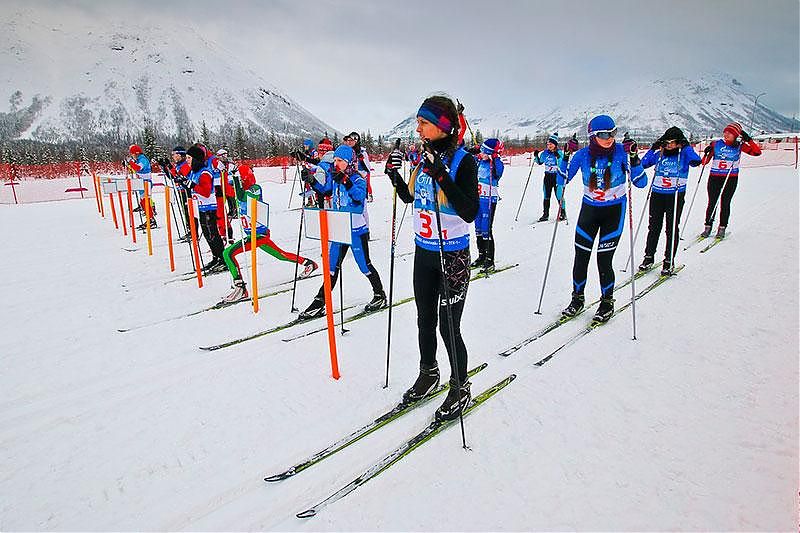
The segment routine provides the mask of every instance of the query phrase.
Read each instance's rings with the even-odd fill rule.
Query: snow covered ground
[[[535,314],[553,223],[529,225],[541,212],[541,167],[536,168],[519,223],[513,220],[528,169],[522,164],[507,169],[496,226],[497,262],[521,266],[471,284],[463,325],[471,366],[486,361],[489,367],[473,379],[473,395],[512,372],[519,378],[465,420],[470,451],[461,450],[459,429],[451,428],[354,493],[305,522],[294,515],[330,494],[429,422],[437,402],[421,408],[292,480],[268,485],[261,480],[339,438],[394,405],[417,372],[416,315],[413,303],[395,308],[390,388],[384,389],[386,313],[354,322],[339,342],[341,380],[331,379],[324,333],[288,343],[281,340],[306,325],[213,353],[197,349],[290,320],[291,292],[263,299],[257,316],[247,304],[120,333],[116,330],[176,316],[213,304],[230,289],[226,274],[209,277],[200,291],[192,281],[163,283],[190,268],[187,245],[176,245],[177,273],[169,273],[164,229],[155,230],[154,257],[149,257],[142,237],[136,247],[97,214],[94,199],[0,207],[0,246],[6,259],[0,266],[0,325],[0,530],[796,530],[798,514],[798,173],[787,167],[744,169],[734,201],[729,239],[703,255],[697,246],[678,257],[686,269],[637,303],[638,341],[632,341],[629,310],[539,368],[532,364],[581,328],[588,316],[561,328],[505,359],[495,354],[555,317],[569,300],[574,226],[582,193],[576,181],[567,190],[570,226],[560,225],[541,317]],[[390,189],[383,175],[375,175],[376,201],[370,205],[372,259],[388,286]],[[285,211],[290,185],[264,181],[266,198],[272,200],[271,226],[276,243],[294,249],[299,211]],[[346,303],[364,303],[370,298],[369,285],[349,258],[344,273]],[[294,267],[259,253],[260,287],[292,279]],[[412,255],[397,259],[395,300],[411,295]],[[701,190],[690,217],[688,234],[700,231],[707,193]],[[298,307],[305,307],[318,288],[319,278],[298,283]],[[413,250],[411,220],[405,218],[397,254]],[[628,228],[614,262],[622,269],[628,245]],[[598,294],[595,263],[591,263],[588,297]],[[638,190],[633,203],[637,220],[647,190]],[[304,241],[303,248],[318,257],[317,242]],[[631,294],[623,289],[617,295],[618,306]],[[643,235],[636,247],[637,261],[642,255]],[[440,365],[449,368],[440,344]]]

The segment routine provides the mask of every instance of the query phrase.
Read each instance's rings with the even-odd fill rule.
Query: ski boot
[[[301,264],[304,268],[299,277],[301,278],[306,278],[310,276],[313,272],[317,270],[318,266],[315,262],[309,259],[305,259],[305,261]]]
[[[480,253],[477,259],[470,264],[470,268],[473,269],[478,268],[482,268],[484,265],[485,259],[485,255],[484,253]]]
[[[614,301],[613,297],[601,297],[600,303],[596,312],[594,316],[593,321],[599,323],[605,323],[610,319],[614,312]]]
[[[561,221],[566,221],[567,219],[566,210],[562,208],[558,216],[558,220]]]
[[[445,421],[457,419],[463,410],[471,402],[470,381],[465,381],[459,388],[455,379],[451,378],[449,391],[443,403],[435,412],[435,417],[437,421]]]
[[[191,242],[191,233],[188,233],[178,238],[177,241],[183,243]]]
[[[376,311],[383,308],[387,306],[387,300],[386,296],[384,292],[375,293],[372,300],[365,306],[364,311],[367,312],[371,312]]]
[[[668,276],[672,274],[673,270],[673,265],[671,260],[667,259],[665,259],[662,264],[661,276]]]
[[[550,216],[546,213],[545,212],[538,220],[537,218],[537,222],[541,222],[548,221],[549,217]]]
[[[218,257],[214,257],[210,262],[203,266],[203,271],[205,275],[208,275],[221,272],[226,268],[225,261]]]
[[[566,317],[571,318],[575,316],[583,310],[585,301],[584,295],[581,292],[581,294],[573,292],[571,302],[567,308],[562,311],[562,316]]]
[[[309,320],[315,318],[322,317],[325,313],[325,306],[324,299],[316,296],[309,306],[302,312],[298,316],[298,320]]]
[[[655,256],[645,255],[642,263],[638,268],[639,272],[644,272],[650,269],[654,264],[654,257]]]
[[[150,224],[152,229],[158,228],[158,224],[156,219],[154,218],[152,218]]]
[[[426,367],[421,364],[419,374],[413,385],[404,394],[401,403],[405,405],[411,404],[420,400],[435,389],[440,384],[440,376],[438,366]]]
[[[710,235],[712,230],[712,226],[710,225],[704,225],[704,230],[700,235],[701,238],[708,238]]]
[[[724,239],[726,231],[726,226],[719,226],[716,235],[716,239]]]
[[[241,278],[233,281],[232,292],[227,295],[221,300],[220,305],[230,305],[242,301],[247,300],[249,297],[245,282]]]

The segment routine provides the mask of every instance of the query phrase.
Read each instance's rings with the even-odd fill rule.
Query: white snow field
[[[0,530],[389,530],[393,531],[570,530],[795,531],[798,520],[798,172],[789,167],[744,168],[733,203],[729,238],[703,255],[697,246],[677,256],[686,269],[637,302],[638,340],[633,341],[630,308],[539,367],[533,364],[588,323],[590,312],[503,359],[497,353],[555,318],[570,299],[574,230],[582,192],[578,180],[567,187],[569,226],[560,224],[541,316],[535,315],[553,223],[528,225],[541,214],[541,167],[536,168],[518,224],[513,218],[528,171],[523,159],[505,171],[495,229],[498,265],[519,263],[519,267],[471,283],[462,327],[472,366],[485,361],[489,366],[472,380],[473,396],[513,372],[517,379],[465,419],[469,451],[462,450],[459,427],[452,427],[358,490],[304,522],[294,515],[323,499],[429,423],[439,398],[305,472],[273,485],[262,480],[340,438],[393,406],[418,373],[416,310],[411,302],[395,308],[390,387],[383,390],[387,313],[349,323],[350,332],[338,340],[341,380],[332,380],[324,332],[288,343],[281,340],[318,324],[303,325],[219,351],[203,352],[198,349],[291,320],[291,291],[261,300],[257,316],[247,303],[186,318],[163,321],[214,304],[230,290],[227,273],[206,278],[203,290],[193,281],[163,283],[190,268],[187,245],[176,245],[176,273],[169,272],[164,228],[155,230],[154,256],[148,257],[143,235],[136,246],[96,210],[95,199],[0,206],[0,285],[3,302],[0,318]],[[369,205],[372,230],[371,256],[388,289],[391,199],[389,183],[379,170],[374,176],[375,202]],[[294,250],[300,211],[286,211],[290,185],[264,180],[265,197],[272,202],[271,227],[275,242]],[[364,304],[371,296],[369,285],[349,257],[343,273],[346,303]],[[260,288],[293,279],[294,267],[259,252]],[[412,255],[396,260],[395,301],[411,295]],[[706,202],[705,177],[686,231],[690,238],[700,231]],[[319,286],[320,277],[298,283],[297,306],[304,309]],[[412,223],[407,215],[399,237],[398,254],[413,250]],[[587,299],[599,295],[595,260],[591,260]],[[629,247],[627,226],[614,263],[621,270]],[[634,191],[634,218],[638,220],[647,189]],[[302,248],[319,260],[318,242],[304,240]],[[439,362],[446,380],[450,369],[440,341]],[[627,287],[617,292],[618,307],[631,295]],[[644,245],[644,233],[635,247],[638,265]],[[700,170],[691,173],[689,199]],[[124,333],[116,330],[162,321]],[[656,276],[637,281],[639,290]]]

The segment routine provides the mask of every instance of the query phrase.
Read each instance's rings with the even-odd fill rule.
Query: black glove
[[[463,114],[465,108],[464,107],[462,103],[457,99],[456,101],[457,103],[457,114],[459,115]]]
[[[746,143],[752,141],[752,138],[746,132],[742,131],[740,135],[742,140],[742,141]]]
[[[635,150],[630,153],[630,165],[631,167],[638,166],[641,162],[638,154]]]
[[[563,161],[568,164],[571,156],[571,152],[569,152],[568,150],[563,152]]]
[[[538,160],[539,158],[539,154],[540,154],[539,150],[534,150],[534,158]]]
[[[447,174],[447,169],[439,155],[433,151],[427,146],[425,146],[423,157],[423,171],[427,174],[435,179],[440,183]]]
[[[385,168],[387,170],[392,169],[396,170],[402,168],[403,159],[404,159],[402,151],[396,148],[388,156]]]
[[[311,184],[314,182],[315,178],[307,168],[303,168],[300,173],[301,179],[304,183]]]
[[[336,183],[340,184],[344,183],[347,179],[347,175],[343,172],[334,172],[332,176],[332,178]]]
[[[291,152],[290,156],[291,155],[296,159],[300,161],[305,161],[306,159],[306,154],[303,152],[298,150],[298,151]]]
[[[704,149],[704,153],[707,157],[708,156],[712,153],[713,149],[713,145],[709,145]]]
[[[663,145],[661,138],[660,138],[654,142],[651,147],[651,150],[656,151],[661,149]]]
[[[467,149],[466,150],[467,152],[473,155],[478,155],[476,154],[480,153],[480,147],[478,146],[474,146]]]
[[[638,146],[636,141],[631,140],[629,146],[629,153],[632,157],[634,154],[638,154],[637,149],[638,151]]]

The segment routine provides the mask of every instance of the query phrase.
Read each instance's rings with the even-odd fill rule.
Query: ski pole
[[[515,218],[515,222],[518,221],[518,218],[524,199],[530,180],[535,160],[533,153],[531,155],[531,164],[530,168],[523,191]]]
[[[541,307],[544,293],[552,256],[556,234],[560,218],[563,208],[563,195],[562,200],[559,204],[559,208],[555,222],[546,264],[546,268],[544,274],[537,311],[534,313],[541,316]]]
[[[701,180],[702,182],[703,173],[707,165],[705,163],[701,169],[699,177],[690,204],[689,208],[687,211],[687,218],[686,218],[680,233],[682,239],[685,232],[687,223],[695,201],[696,196],[700,186]]]
[[[289,312],[295,312],[299,311],[295,306],[296,289],[298,276],[299,263],[295,263],[295,273],[293,282],[291,308]],[[302,235],[304,214],[305,210],[305,202],[303,202],[301,206],[301,216],[298,233],[298,237],[296,251],[296,257],[297,255],[299,258]],[[296,161],[296,176],[299,172],[299,162]],[[328,253],[328,250],[323,250],[322,253]],[[328,275],[328,273],[323,273],[323,275]],[[291,195],[290,197],[290,203],[291,201]],[[292,193],[294,186],[293,184]]]
[[[628,208],[629,230],[630,252],[629,259],[632,265],[633,260],[634,248],[633,223],[632,187],[632,177],[629,169],[628,174],[627,194]],[[637,340],[636,333],[636,309],[635,304],[636,300],[634,268],[631,268],[630,278],[631,292],[632,321],[633,333],[633,340]]]
[[[648,192],[636,229],[633,239],[634,243],[638,242],[638,237],[645,214],[648,209],[653,187],[656,177],[658,166],[661,160],[662,154],[659,159],[654,168],[654,174]],[[633,267],[633,257],[631,253],[626,261],[625,268],[622,269],[622,272],[626,272],[629,265]]]
[[[495,167],[493,158],[490,158],[489,192],[488,197],[488,228],[486,242],[487,255],[493,244],[493,238],[491,224],[492,226],[492,188],[495,171]],[[484,261],[483,274],[487,279],[489,276],[488,261]]]
[[[396,233],[397,195],[396,188],[393,190],[392,205],[391,239],[390,254],[390,272],[389,285],[388,314],[387,337],[387,349],[385,381],[384,388],[388,388],[390,360],[391,333],[392,323],[393,283],[396,243]],[[395,149],[399,149],[400,143],[400,139],[396,140]]]
[[[299,173],[300,173],[299,168],[299,161],[295,158],[296,164],[296,171],[293,180],[288,203],[287,208],[288,209],[290,208],[293,197],[295,186]],[[303,206],[305,205],[305,201],[303,201]]]
[[[674,257],[675,255],[675,248],[677,244],[676,235],[679,223],[677,210],[679,193],[678,188],[678,177],[676,177],[676,187],[674,197],[672,217],[673,216],[671,237],[669,240],[669,247],[670,267],[669,272],[671,276],[675,267]]]
[[[450,356],[451,367],[456,378],[457,391],[459,406],[462,406],[461,376],[460,375],[456,351],[455,335],[452,314],[449,285],[446,273],[443,238],[442,234],[440,210],[438,195],[438,184],[433,180],[433,189],[435,212],[437,223],[440,265],[440,272],[442,283],[442,289],[445,300],[446,316],[448,330],[448,334],[451,349],[447,350]],[[463,416],[463,408],[460,408],[459,414],[462,442],[462,448],[468,449],[466,442],[465,430]]]
[[[350,331],[344,327],[344,311],[343,288],[343,265],[340,264],[338,274],[339,283],[340,301],[340,318],[341,336]]]

